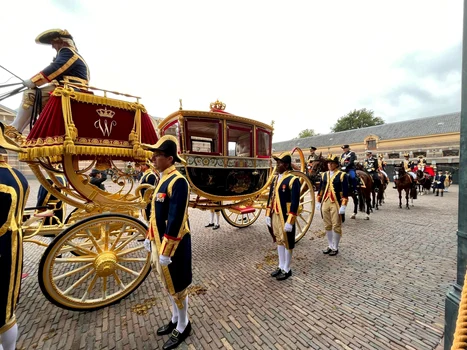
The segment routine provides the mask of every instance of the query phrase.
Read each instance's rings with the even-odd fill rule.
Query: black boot
[[[444,190],[442,188],[441,193],[441,197],[443,197]]]
[[[436,195],[434,196],[439,196],[439,189],[436,190]]]

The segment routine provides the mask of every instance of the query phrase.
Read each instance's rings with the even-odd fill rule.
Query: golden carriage
[[[112,304],[127,296],[141,284],[150,272],[150,256],[142,246],[148,226],[139,219],[141,210],[149,203],[154,187],[147,185],[136,186],[122,168],[127,161],[144,162],[152,157],[152,153],[146,150],[145,145],[157,143],[158,138],[155,126],[137,97],[133,103],[107,97],[108,91],[86,87],[83,91],[76,91],[80,86],[65,83],[54,90],[38,121],[21,145],[25,153],[20,154],[20,159],[28,164],[37,178],[51,195],[75,208],[66,219],[53,225],[35,224],[23,226],[24,241],[39,244],[46,247],[39,266],[39,283],[42,291],[49,300],[60,307],[72,310],[92,310]],[[249,226],[257,220],[267,201],[267,193],[274,171],[271,161],[272,127],[256,121],[226,113],[223,104],[216,102],[208,112],[179,110],[166,118],[158,126],[160,136],[170,134],[179,140],[181,155],[186,161],[181,167],[192,188],[190,207],[204,210],[220,209],[227,222],[240,228]],[[310,182],[304,174],[296,171],[302,185],[296,240],[302,239],[311,224],[314,212],[314,193]],[[118,190],[104,191],[91,184],[88,172],[94,168],[101,170],[113,169],[112,181]],[[50,243],[36,236],[54,237]],[[67,178],[66,184],[58,179],[62,174]],[[303,165],[303,154],[298,150]]]

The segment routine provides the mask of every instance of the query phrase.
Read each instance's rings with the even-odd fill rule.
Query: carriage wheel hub
[[[101,253],[100,253],[94,262],[94,266],[96,270],[97,275],[101,277],[106,277],[112,274],[113,274],[116,269],[117,263],[117,257],[115,253],[111,251],[106,251]]]

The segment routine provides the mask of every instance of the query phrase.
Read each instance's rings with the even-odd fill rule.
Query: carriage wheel
[[[103,214],[84,219],[65,230],[55,238],[45,251],[41,259],[39,269],[39,284],[44,295],[54,304],[65,309],[81,311],[98,309],[117,302],[131,293],[143,282],[150,272],[150,254],[145,250],[142,242],[145,238],[147,230],[146,225],[132,217],[121,214]],[[82,252],[78,257],[72,253],[77,250]]]
[[[244,228],[249,226],[253,224],[257,220],[261,213],[261,209],[249,206],[240,206],[237,208],[234,203],[231,208],[226,208],[221,210],[222,215],[227,222],[231,225],[238,228]]]
[[[300,241],[304,237],[308,230],[312,222],[314,214],[315,206],[315,195],[313,185],[308,177],[303,172],[294,171],[293,175],[299,178],[301,186],[299,207],[298,214],[296,221],[296,225],[295,242]]]

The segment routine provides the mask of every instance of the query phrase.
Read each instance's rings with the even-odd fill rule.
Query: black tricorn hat
[[[338,155],[335,155],[329,154],[328,158],[326,160],[327,162],[331,162],[339,164],[340,163],[340,159]]]
[[[316,147],[312,146],[310,146],[310,149],[315,151],[318,149]]]
[[[341,147],[342,149],[346,148],[350,148],[351,147],[347,144],[345,144]]]
[[[61,38],[73,39],[73,38],[70,33],[66,30],[58,29],[52,29],[43,32],[36,37],[35,41],[39,44],[51,44],[54,39]]]
[[[290,153],[291,152],[285,152],[283,153],[282,153],[278,156],[273,156],[273,159],[277,161],[281,161],[281,162],[290,164],[292,163],[292,159]]]
[[[182,163],[186,163],[178,156],[177,147],[178,143],[176,138],[174,136],[170,135],[165,135],[154,145],[146,145],[146,147],[150,150],[154,152],[157,151],[162,152],[167,156],[171,156],[173,157],[175,162]]]

